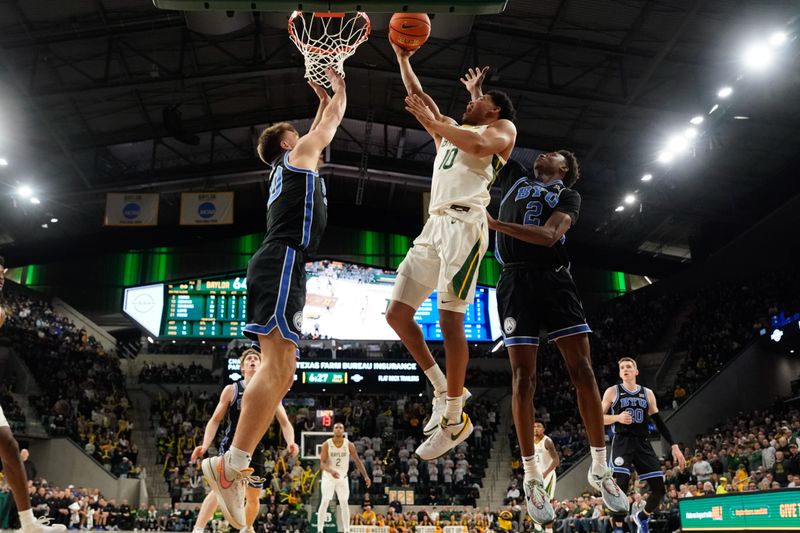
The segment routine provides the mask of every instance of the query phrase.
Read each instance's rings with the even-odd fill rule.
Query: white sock
[[[526,482],[530,480],[537,480],[543,483],[543,477],[535,461],[535,455],[529,456],[523,456],[522,460],[524,471],[524,481]]]
[[[461,397],[454,397],[446,396],[446,407],[444,416],[448,421],[449,424],[461,424],[462,406],[462,401]]]
[[[251,455],[244,451],[232,446],[228,452],[225,455],[228,460],[230,465],[237,470],[242,470],[249,467],[251,459]]]
[[[28,510],[18,512],[21,526],[22,530],[31,529],[37,522],[37,521],[31,509],[26,509]]]
[[[424,372],[427,377],[434,388],[435,394],[439,395],[440,394],[446,393],[447,387],[446,377],[437,364],[435,364]]]
[[[551,526],[548,526],[545,530],[546,533],[553,533],[554,530],[553,529]]]
[[[193,529],[193,533],[204,533],[205,529],[206,528],[202,528],[196,527]]]
[[[592,461],[591,470],[593,474],[598,475],[602,475],[606,472],[607,468],[607,453],[605,447],[590,447]]]

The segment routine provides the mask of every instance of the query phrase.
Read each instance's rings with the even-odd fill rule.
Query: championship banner
[[[785,489],[781,490],[735,493],[724,495],[680,499],[679,503],[682,531],[800,531],[800,489]]]
[[[182,193],[181,198],[180,225],[221,225],[234,224],[234,192],[207,192],[205,193]]]
[[[158,223],[159,193],[128,194],[124,193],[107,193],[107,199],[104,226],[156,226]]]

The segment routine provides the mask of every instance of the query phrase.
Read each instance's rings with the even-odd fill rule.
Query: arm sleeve
[[[555,210],[563,212],[569,215],[571,219],[571,225],[574,226],[577,222],[581,204],[581,198],[579,193],[571,189],[564,189],[559,196],[558,204]]]
[[[659,412],[657,412],[649,416],[651,417],[657,428],[659,432],[666,441],[671,445],[675,444],[674,440],[668,428],[662,418]]]

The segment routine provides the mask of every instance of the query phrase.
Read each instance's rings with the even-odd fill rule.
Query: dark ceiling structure
[[[573,256],[592,266],[663,276],[702,259],[800,192],[796,172],[800,134],[800,47],[794,40],[783,47],[779,69],[741,78],[740,49],[747,40],[794,23],[796,1],[731,2],[726,0],[510,0],[503,15],[434,15],[432,38],[411,60],[423,84],[444,112],[459,119],[468,97],[458,79],[471,66],[492,65],[486,87],[507,91],[517,106],[519,136],[514,157],[529,165],[538,152],[568,147],[579,156],[585,177],[576,185],[584,200],[579,224],[570,233]],[[254,143],[261,127],[276,120],[296,120],[301,131],[313,115],[317,99],[304,83],[302,58],[286,36],[287,13],[188,13],[159,10],[145,0],[7,1],[0,3],[0,155],[10,163],[0,169],[0,250],[19,264],[56,260],[67,250],[103,251],[175,244],[263,230],[266,168],[255,158]],[[421,192],[429,188],[434,148],[430,139],[403,108],[405,92],[386,35],[389,14],[373,14],[373,35],[346,64],[349,103],[346,118],[326,157],[331,224],[415,235],[421,225]],[[179,191],[236,190],[236,226],[211,230],[178,227]],[[101,227],[106,192],[162,192],[159,228],[122,230]],[[666,167],[655,160],[672,131],[682,131],[696,114],[707,116],[691,148]],[[12,196],[20,183],[32,183],[42,201],[34,206]],[[736,82],[734,95],[709,116],[719,85]],[[637,199],[622,212],[614,211],[628,193]],[[639,181],[645,171],[655,174],[651,182]],[[52,216],[60,221],[42,228]]]

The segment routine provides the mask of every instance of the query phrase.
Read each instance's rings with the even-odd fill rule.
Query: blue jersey
[[[621,384],[616,384],[616,390],[617,394],[616,399],[611,407],[611,414],[618,415],[625,411],[629,413],[632,419],[632,423],[627,425],[619,423],[613,424],[613,433],[626,434],[644,437],[649,436],[649,402],[647,396],[647,388],[639,386],[633,391],[629,391]]]
[[[316,253],[327,223],[327,203],[325,182],[318,172],[293,166],[288,162],[290,150],[274,162],[270,178],[269,197],[267,203],[267,230],[264,242],[283,242],[292,247],[305,252],[306,257],[313,257]]]

